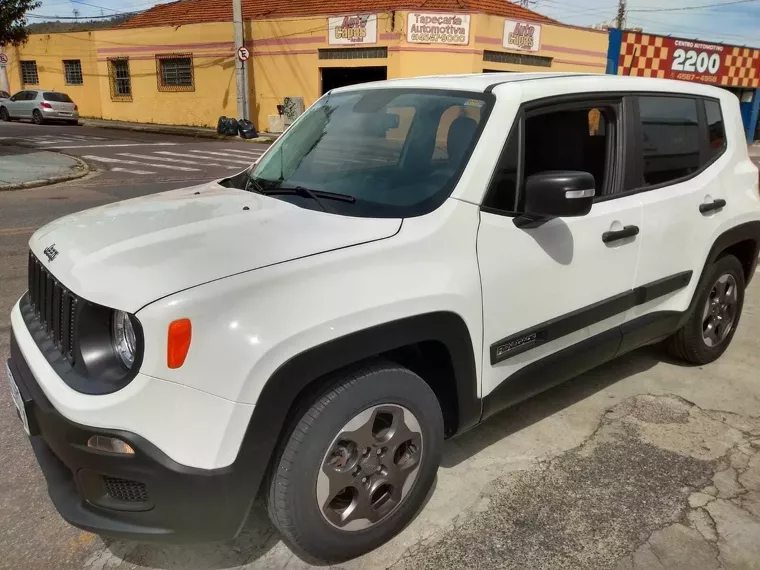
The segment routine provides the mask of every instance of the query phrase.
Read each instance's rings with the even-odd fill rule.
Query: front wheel
[[[4,122],[10,122],[11,118],[8,111],[6,107],[0,107],[0,120]]]
[[[720,357],[729,345],[737,328],[743,305],[745,288],[743,267],[737,258],[731,255],[725,255],[717,260],[707,271],[705,278],[696,293],[696,299],[692,312],[683,327],[667,340],[666,345],[670,353],[678,358],[693,364],[705,364],[713,361]]]
[[[44,119],[40,111],[35,109],[33,112],[32,121],[33,119],[34,124],[38,125],[42,125],[44,123]]]
[[[301,416],[275,461],[270,479],[267,501],[270,518],[292,548],[316,559],[333,562],[354,558],[379,546],[400,532],[421,507],[434,481],[442,453],[443,431],[442,413],[436,395],[421,378],[409,370],[391,363],[377,362],[340,376],[310,406]]]

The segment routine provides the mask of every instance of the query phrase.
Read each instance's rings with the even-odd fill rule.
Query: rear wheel
[[[735,256],[727,255],[717,260],[708,270],[706,277],[698,290],[695,304],[687,323],[666,342],[670,354],[693,364],[706,364],[719,358],[729,345],[737,328],[743,305],[745,285],[743,267]]]
[[[9,122],[11,119],[8,110],[4,107],[0,107],[0,120],[4,121],[5,122]]]
[[[40,111],[35,109],[33,112],[32,121],[33,119],[34,124],[41,125],[44,123],[44,119]]]
[[[397,534],[417,513],[432,486],[442,454],[443,428],[442,413],[435,394],[421,378],[409,370],[390,363],[373,363],[341,376],[319,397],[310,403],[284,444],[272,470],[267,500],[270,517],[291,547],[309,556],[328,561],[341,561],[361,555],[379,546]]]

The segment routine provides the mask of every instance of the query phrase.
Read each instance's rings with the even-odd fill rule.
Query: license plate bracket
[[[7,363],[6,364],[6,374],[9,384],[11,396],[12,399],[22,423],[27,436],[31,435],[26,408],[23,398],[13,375]]]

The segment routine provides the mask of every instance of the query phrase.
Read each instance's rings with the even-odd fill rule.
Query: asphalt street
[[[226,176],[243,170],[264,153],[266,145],[245,142],[240,139],[216,140],[97,128],[53,124],[40,126],[20,122],[0,123],[0,142],[7,144],[18,144],[28,148],[57,151],[82,158],[98,173],[97,184],[115,186],[122,184],[134,187],[132,194],[152,192],[150,185],[179,183],[188,185]]]
[[[373,553],[340,566],[348,570],[422,568],[439,570],[468,568],[665,570],[760,569],[760,387],[756,371],[760,368],[760,275],[747,291],[742,322],[732,345],[721,360],[706,367],[686,367],[669,360],[656,348],[642,349],[517,406],[446,444],[437,484],[422,512],[399,536]],[[0,365],[9,357],[9,310],[26,288],[27,241],[34,229],[64,214],[119,200],[212,180],[245,166],[215,160],[261,150],[257,145],[230,141],[202,141],[189,138],[83,128],[0,123],[0,137],[24,138],[30,146],[44,146],[80,156],[103,169],[73,182],[27,190],[0,192]],[[104,539],[69,526],[56,513],[3,379],[0,393],[0,568],[42,570],[143,570],[303,569],[311,567],[290,552],[270,524],[258,503],[239,537],[227,544],[155,546]],[[192,162],[198,170],[160,170],[153,164],[186,165],[156,158],[178,158]]]

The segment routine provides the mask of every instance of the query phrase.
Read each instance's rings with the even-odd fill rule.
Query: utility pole
[[[238,55],[239,48],[244,47],[244,40],[242,10],[242,0],[233,0],[233,15],[236,79],[237,109],[237,114],[239,119],[248,119],[247,90],[248,83],[246,62],[241,61]]]
[[[623,30],[625,26],[626,6],[626,0],[619,0],[616,21],[617,28],[620,30]]]
[[[75,22],[78,22],[78,20],[80,12],[78,9],[74,8],[73,11],[74,18]]]

